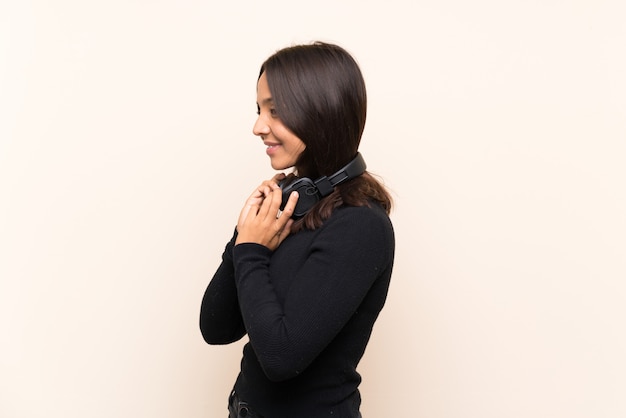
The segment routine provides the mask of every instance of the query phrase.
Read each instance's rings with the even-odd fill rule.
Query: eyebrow
[[[270,98],[266,98],[262,100],[261,105],[263,105],[272,104],[273,102],[273,98],[269,97]],[[258,106],[258,103],[257,104]]]

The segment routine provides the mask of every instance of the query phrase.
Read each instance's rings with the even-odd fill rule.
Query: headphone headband
[[[280,209],[283,210],[292,191],[298,191],[299,195],[298,201],[292,217],[297,218],[304,216],[316,203],[324,197],[332,193],[335,187],[343,182],[361,175],[366,171],[366,164],[361,154],[357,153],[356,157],[345,166],[329,177],[323,176],[314,181],[305,177],[297,179],[286,185],[284,179],[279,185],[283,191],[282,194],[282,201]]]
[[[322,197],[329,195],[334,189],[334,187],[347,180],[361,175],[366,169],[366,164],[360,153],[357,153],[356,157],[344,167],[329,177],[324,176],[318,179],[314,182]]]

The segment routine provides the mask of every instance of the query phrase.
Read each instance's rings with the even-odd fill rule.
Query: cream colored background
[[[369,85],[370,112],[361,149],[372,171],[383,177],[396,198],[397,261],[390,294],[361,367],[364,417],[408,416],[433,418],[626,417],[626,256],[626,168],[626,8],[621,1],[418,1],[212,2],[196,0],[127,1],[2,1],[0,8],[0,336],[0,416],[4,418],[221,417],[238,368],[241,344],[214,348],[203,343],[197,325],[200,299],[234,226],[242,202],[256,184],[272,174],[261,142],[250,134],[255,117],[255,81],[260,63],[278,48],[317,39],[340,43],[357,57]]]

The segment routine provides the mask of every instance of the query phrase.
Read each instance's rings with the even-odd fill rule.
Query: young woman
[[[248,335],[249,341],[244,348],[240,371],[229,400],[230,417],[301,418],[338,417],[360,417],[359,374],[356,370],[387,295],[394,258],[394,233],[388,216],[392,201],[384,187],[365,170],[365,163],[358,150],[366,118],[366,92],[363,77],[355,60],[343,49],[335,45],[318,42],[281,49],[262,65],[257,85],[258,118],[252,131],[264,142],[273,169],[280,170],[295,168],[290,175],[279,174],[256,188],[247,200],[240,214],[234,236],[226,246],[221,264],[207,288],[201,305],[200,326],[204,338],[208,344],[228,344]]]

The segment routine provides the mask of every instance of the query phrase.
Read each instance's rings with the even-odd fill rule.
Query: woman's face
[[[254,135],[259,136],[267,147],[266,152],[270,158],[272,168],[276,170],[283,170],[294,166],[299,156],[304,150],[306,146],[303,141],[288,129],[282,122],[276,111],[265,73],[264,72],[258,80],[257,89],[257,101],[258,117],[254,125],[253,130]]]

